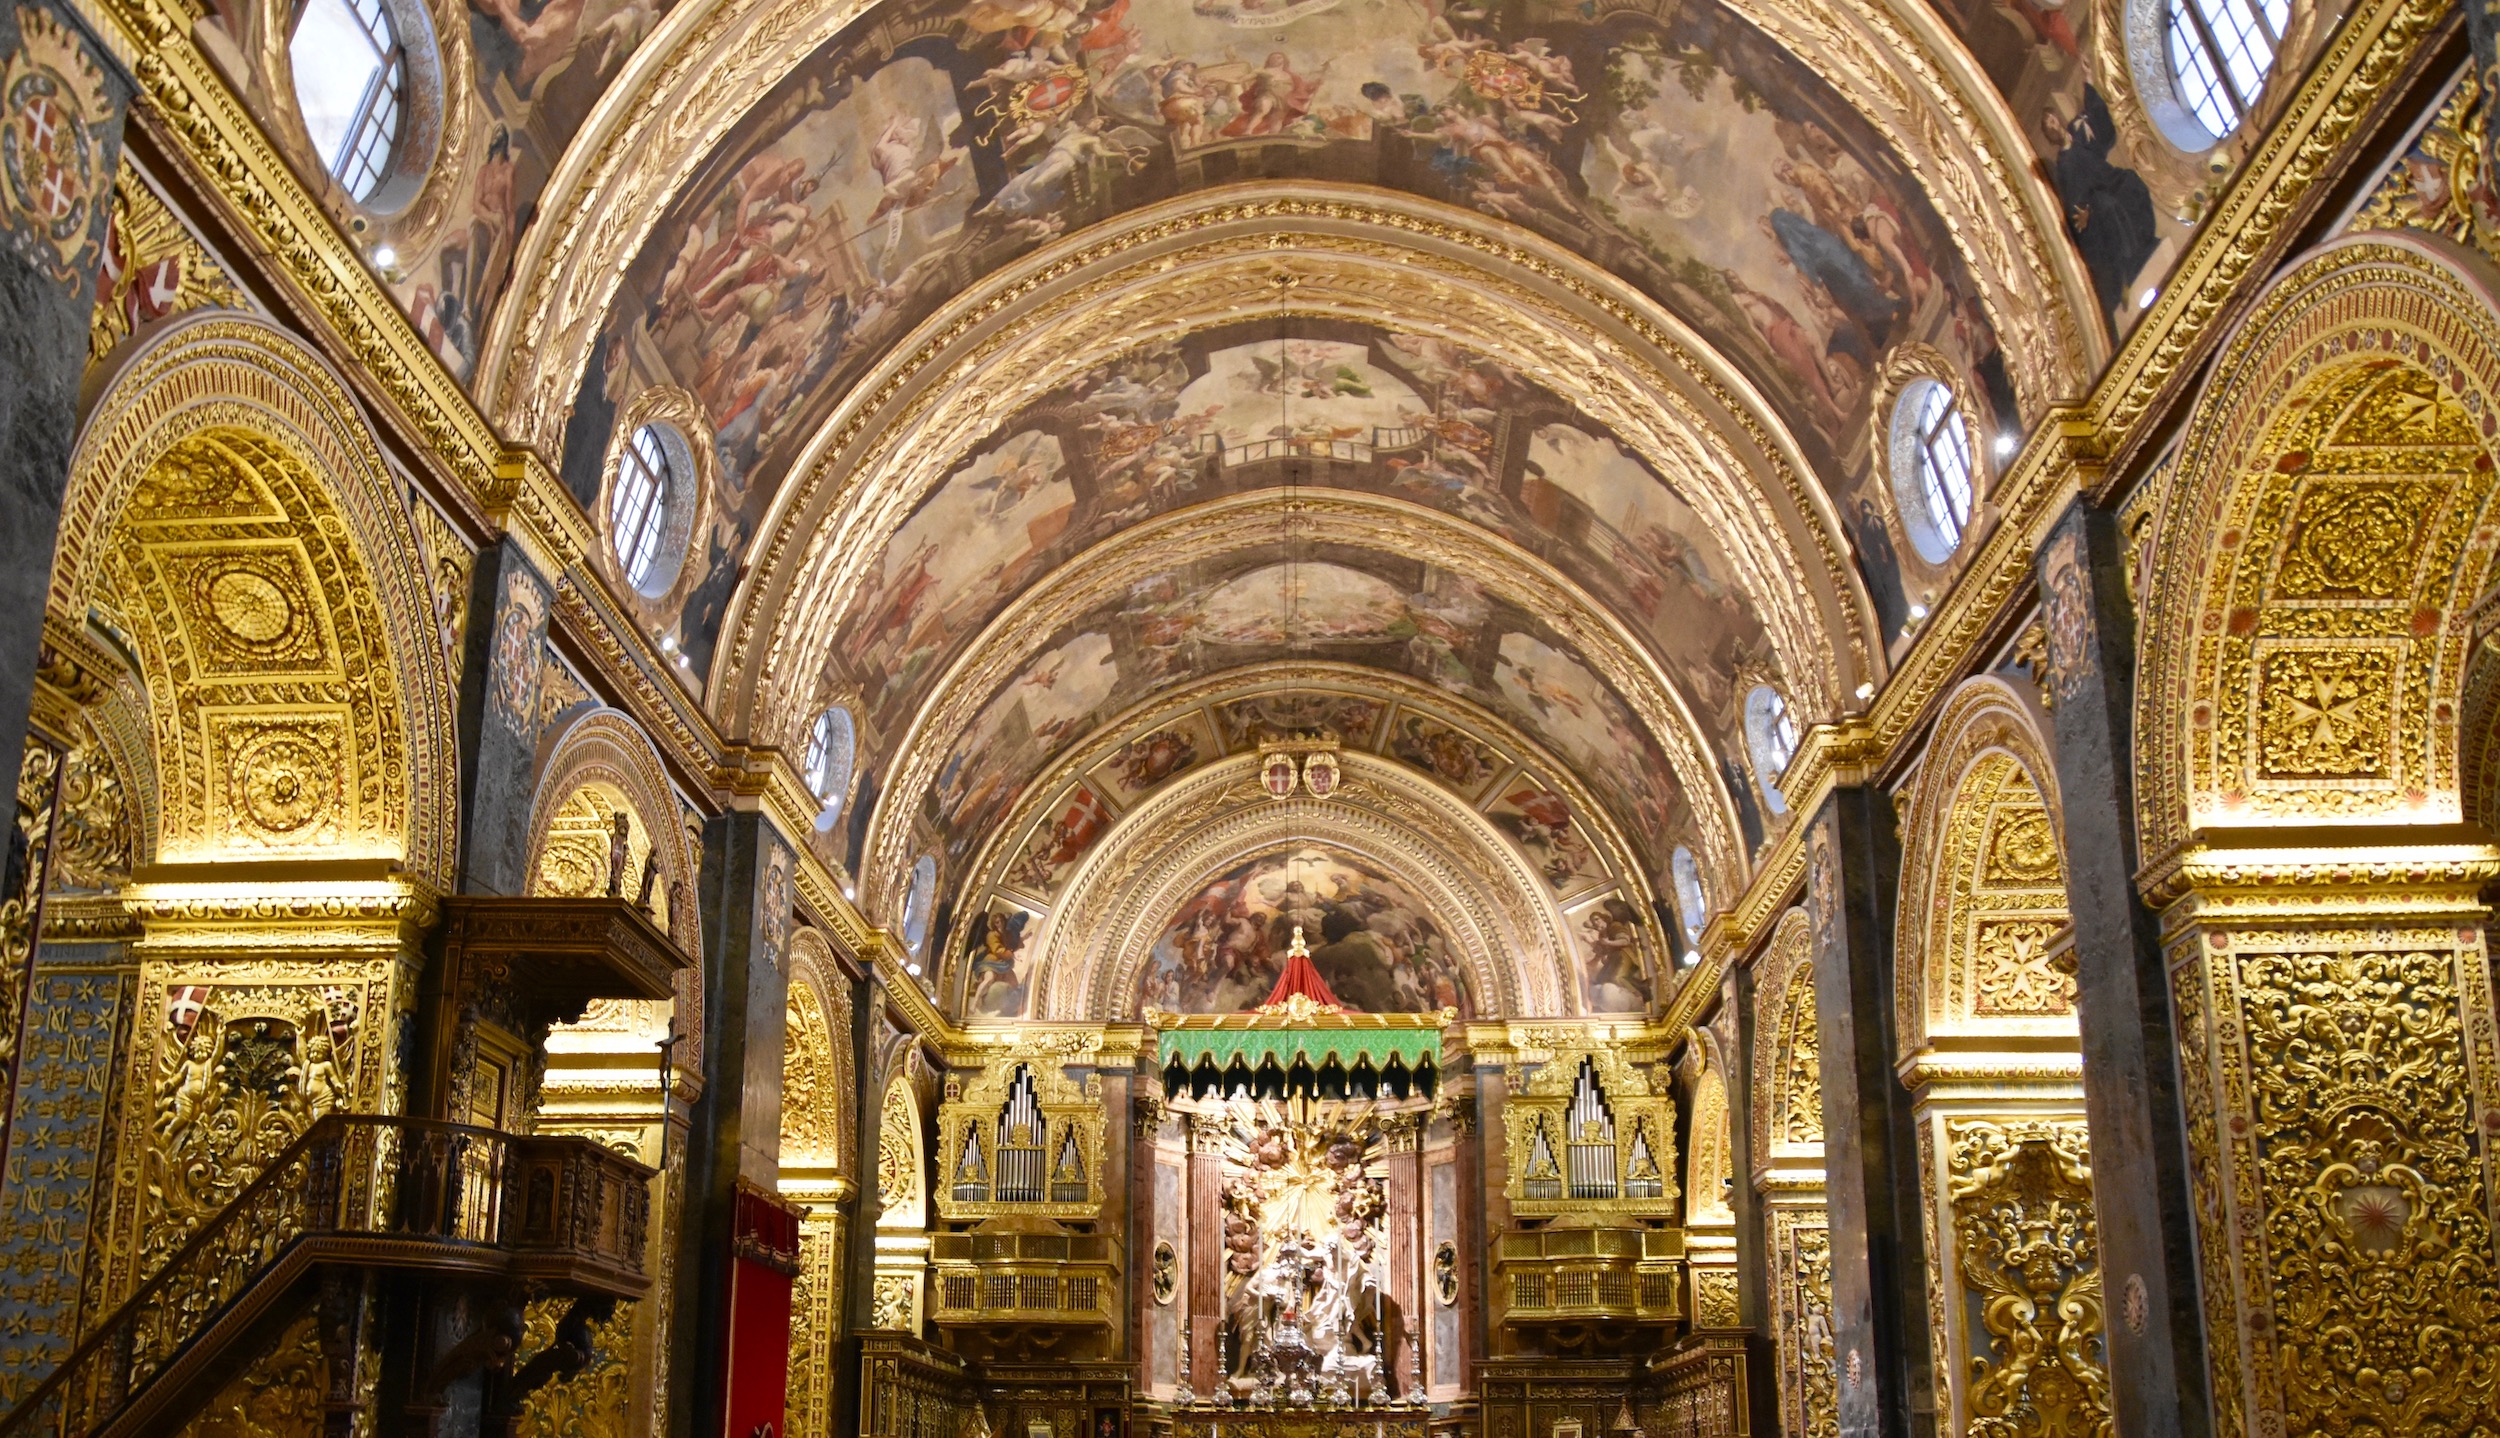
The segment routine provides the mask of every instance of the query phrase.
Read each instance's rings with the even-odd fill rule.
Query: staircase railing
[[[248,1299],[275,1300],[264,1288],[285,1269],[287,1287],[323,1258],[324,1239],[382,1236],[412,1241],[447,1258],[462,1247],[491,1248],[502,1236],[511,1136],[492,1130],[404,1117],[332,1115],[315,1122],[81,1342],[57,1370],[0,1419],[0,1438],[55,1432],[69,1438],[98,1431],[214,1324]]]

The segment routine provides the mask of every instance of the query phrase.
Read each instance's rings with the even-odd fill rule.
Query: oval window
[[[608,505],[609,540],[612,552],[632,589],[648,599],[668,593],[682,568],[693,506],[693,460],[682,436],[671,426],[650,422],[635,429],[619,454]]]
[[[1783,695],[1767,684],[1754,686],[1745,700],[1745,732],[1760,787],[1773,814],[1785,814],[1789,808],[1777,782],[1794,756],[1799,740],[1795,720]]]
[[[853,769],[856,741],[854,720],[847,707],[833,706],[819,715],[811,729],[802,764],[803,777],[823,806],[814,822],[819,832],[830,831],[839,821]]]
[[[397,164],[410,108],[410,64],[401,36],[401,22],[381,0],[306,0],[289,41],[289,58],[298,109],[315,150],[327,172],[359,203],[371,200]]]
[[[1974,466],[1968,431],[1950,386],[1928,377],[1907,384],[1895,402],[1888,432],[1888,447],[1896,501],[1915,551],[1931,565],[1950,559],[1966,533],[1972,512]]]

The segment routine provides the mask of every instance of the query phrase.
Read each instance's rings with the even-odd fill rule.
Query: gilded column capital
[[[1220,1116],[1201,1113],[1186,1114],[1188,1150],[1191,1154],[1215,1154],[1219,1152],[1227,1136],[1227,1126]]]
[[[1131,1113],[1133,1132],[1138,1139],[1151,1139],[1158,1134],[1170,1115],[1162,1098],[1154,1095],[1140,1095],[1132,1099]]]

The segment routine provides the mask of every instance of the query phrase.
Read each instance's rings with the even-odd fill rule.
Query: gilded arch
[[[1341,754],[1345,777],[1334,799],[1276,802],[1258,787],[1256,755],[1235,755],[1169,786],[1137,809],[1079,867],[1039,939],[1034,1015],[1044,1019],[1100,1019],[1129,1013],[1158,930],[1208,876],[1237,859],[1283,844],[1317,840],[1366,858],[1408,883],[1448,926],[1483,1014],[1559,1015],[1577,1012],[1576,997],[1568,993],[1569,943],[1562,918],[1523,859],[1479,816],[1421,777],[1367,754]]]
[[[92,608],[123,625],[145,672],[161,809],[155,849],[162,860],[308,856],[395,858],[425,882],[448,888],[456,835],[456,754],[450,681],[408,504],[341,381],[297,341],[257,321],[210,312],[166,326],[124,360],[86,421],[72,458],[46,621],[56,633],[77,634]]]
[[[677,799],[650,739],[622,711],[598,707],[569,722],[550,750],[532,806],[528,871],[534,892],[579,895],[606,892],[610,820],[622,813],[629,825],[627,861],[621,884],[622,897],[635,898],[646,856],[656,856],[651,908],[656,922],[692,952],[701,944],[692,899],[696,859]]]
[[[1672,679],[1620,622],[1553,569],[1470,525],[1402,501],[1353,493],[1303,494],[1290,500],[1305,523],[1325,526],[1335,543],[1387,553],[1421,554],[1543,620],[1621,697],[1663,753],[1688,807],[1714,883],[1732,892],[1745,868],[1742,833],[1704,731]],[[887,796],[870,825],[862,875],[861,904],[872,913],[889,910],[916,850],[912,806],[895,800],[928,792],[977,719],[1045,638],[1090,610],[1125,594],[1129,585],[1190,555],[1223,552],[1266,541],[1288,501],[1280,492],[1259,492],[1187,509],[1125,533],[1057,571],[995,620],[940,683],[888,765]]]
[[[2162,509],[2145,610],[2137,718],[2139,826],[2148,864],[2174,852],[2195,829],[2275,823],[2452,822],[2462,817],[2457,728],[2472,604],[2486,584],[2497,536],[2487,521],[2493,478],[2489,444],[2500,419],[2500,313],[2487,267],[2431,236],[2349,237],[2326,245],[2274,284],[2220,353]]]
[[[781,1140],[783,1167],[828,1170],[847,1178],[853,1171],[852,1155],[856,1145],[856,1101],[853,1095],[854,1060],[851,1050],[852,1001],[849,983],[822,931],[804,926],[791,939],[785,1046]]]
[[[1896,1028],[1915,1107],[1932,1357],[1939,1405],[1972,1427],[2002,1416],[2072,1432],[2108,1422],[2106,1332],[2070,960],[2071,944],[2055,774],[2033,703],[2002,679],[1981,675],[1948,696],[1909,798],[1897,936]]]
[[[1965,682],[1945,703],[1904,816],[1904,860],[1897,940],[1896,1033],[1904,1054],[1961,1036],[2012,1038],[2073,1033],[2071,978],[2053,967],[2066,926],[2062,832],[2054,772],[2032,703],[2001,679],[1984,676]]]

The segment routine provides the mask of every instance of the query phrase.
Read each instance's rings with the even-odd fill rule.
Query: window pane
[[[383,54],[365,24],[339,0],[310,0],[289,45],[299,111],[324,165],[335,173],[363,110],[369,89],[384,69]]]

